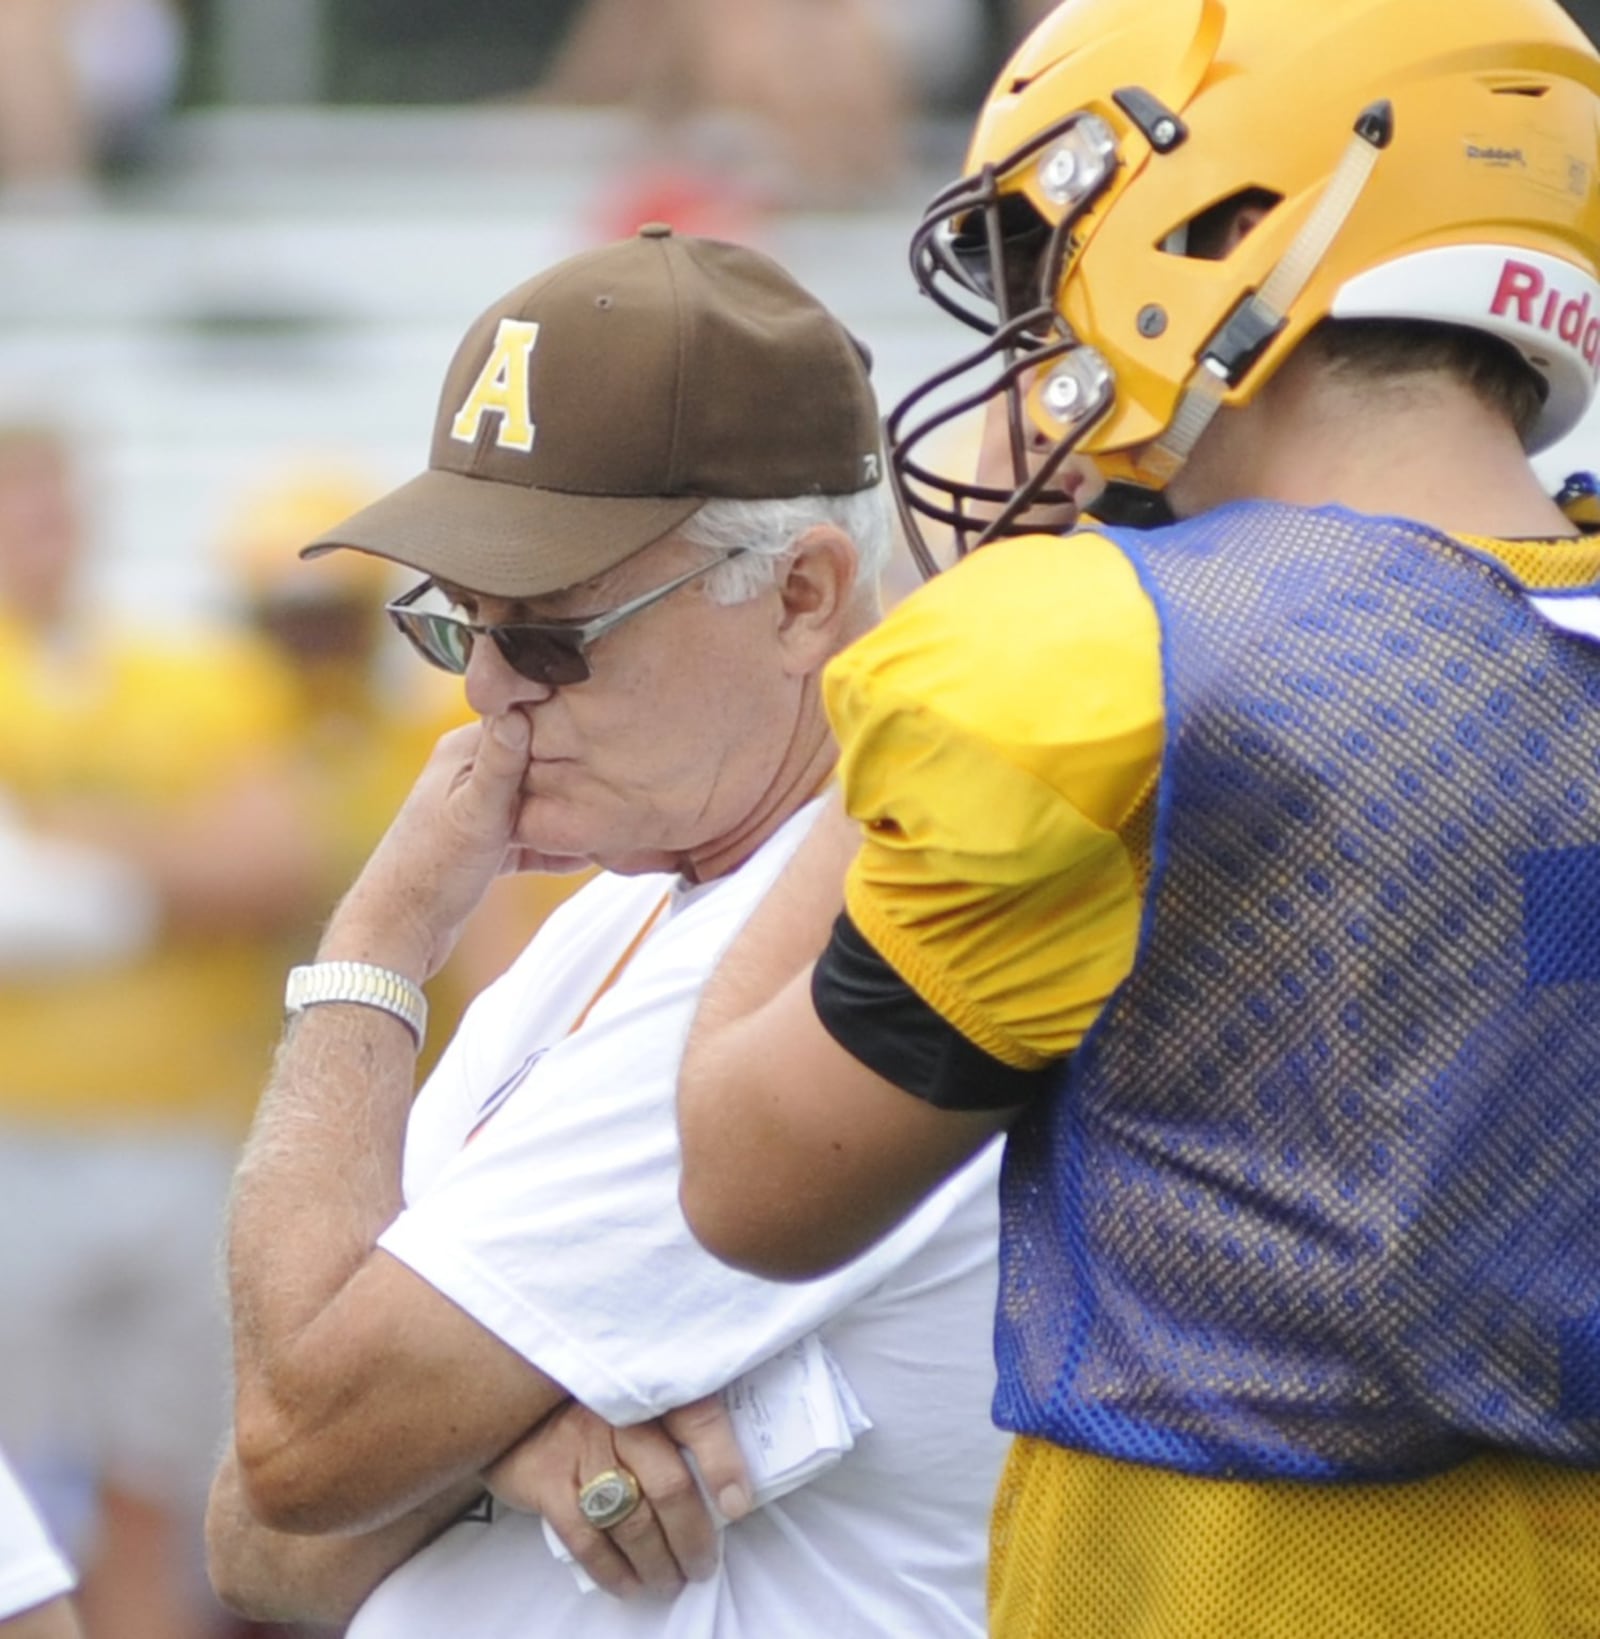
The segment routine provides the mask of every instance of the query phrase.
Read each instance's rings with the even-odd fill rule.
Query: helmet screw
[[[1136,326],[1141,336],[1154,339],[1164,333],[1168,322],[1166,311],[1159,304],[1148,304],[1139,311],[1136,320]]]
[[[1065,371],[1060,371],[1051,377],[1044,387],[1042,395],[1046,407],[1059,418],[1065,419],[1070,415],[1081,395],[1081,386],[1074,376]]]
[[[1173,144],[1178,134],[1178,127],[1175,121],[1169,117],[1162,117],[1155,122],[1150,131],[1150,137],[1153,145],[1159,150],[1164,150]]]
[[[1077,171],[1077,158],[1069,149],[1059,148],[1049,157],[1045,167],[1044,180],[1047,185],[1054,188],[1064,188],[1070,185]]]

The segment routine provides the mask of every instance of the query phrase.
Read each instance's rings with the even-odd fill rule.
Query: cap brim
[[[705,505],[702,496],[652,497],[581,495],[529,488],[430,469],[358,512],[301,550],[305,558],[345,547],[382,557],[475,592],[500,597],[534,597],[576,585],[609,569],[677,527]]]

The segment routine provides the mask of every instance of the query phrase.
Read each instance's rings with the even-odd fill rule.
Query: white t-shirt
[[[1535,607],[1555,624],[1583,636],[1600,638],[1600,599],[1586,594],[1564,596],[1536,595],[1531,600]]]
[[[704,978],[808,828],[816,808],[795,817],[734,876],[688,890],[668,876],[600,878],[556,911],[514,967],[475,1003],[418,1100],[407,1132],[404,1210],[379,1244],[610,1422],[633,1423],[723,1387],[797,1340],[817,1334],[873,1424],[838,1464],[727,1530],[719,1574],[668,1602],[586,1593],[546,1546],[539,1519],[499,1511],[492,1523],[461,1522],[390,1575],[357,1615],[349,1639],[427,1639],[468,1628],[475,1639],[582,1635],[584,1639],[775,1639],[797,1635],[978,1638],[983,1632],[987,1520],[1006,1439],[990,1425],[998,1146],[993,1146],[866,1257],[819,1282],[776,1285],[727,1269],[698,1247],[679,1211],[675,1083],[681,1050]],[[664,897],[667,909],[576,1033],[569,1030]]]
[[[45,1530],[5,1458],[0,1453],[0,1621],[68,1593],[76,1582],[71,1568]]]

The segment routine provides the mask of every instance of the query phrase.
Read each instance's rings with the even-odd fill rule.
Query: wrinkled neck
[[[739,825],[706,845],[684,851],[673,865],[685,882],[700,883],[731,873],[758,851],[797,811],[824,789],[833,775],[838,750],[820,708],[805,713],[805,721],[798,727],[775,774]]]

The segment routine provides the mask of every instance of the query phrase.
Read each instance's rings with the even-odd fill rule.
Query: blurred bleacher
[[[596,211],[653,163],[645,128],[623,111],[555,108],[521,98],[501,102],[356,104],[339,98],[362,54],[349,46],[361,5],[343,13],[316,0],[204,0],[203,90],[163,127],[144,164],[89,206],[54,212],[0,211],[0,415],[23,407],[68,421],[81,443],[101,552],[96,571],[103,594],[122,607],[200,612],[220,607],[225,592],[213,547],[237,496],[297,457],[320,452],[351,461],[380,485],[403,479],[423,465],[437,389],[465,324],[513,283],[606,233]],[[865,210],[765,217],[747,235],[789,265],[870,344],[885,405],[963,346],[963,334],[916,292],[906,267],[906,243],[924,200],[959,168],[967,116],[952,108],[923,117],[913,136],[914,164],[900,187]],[[1553,482],[1573,466],[1600,466],[1600,417],[1540,463]],[[328,54],[330,17],[346,16],[346,55]],[[1583,22],[1600,0],[1568,0]],[[627,413],[626,382],[617,383],[619,416]]]
[[[609,192],[650,161],[640,126],[623,113],[520,106],[373,108],[241,107],[183,112],[163,132],[153,162],[92,205],[54,212],[0,213],[0,412],[28,408],[66,419],[81,443],[100,543],[99,586],[119,606],[206,611],[223,595],[211,546],[236,495],[293,458],[320,451],[350,460],[380,483],[401,480],[424,464],[435,399],[447,360],[468,322],[508,287],[601,234],[594,214]],[[960,128],[932,121],[919,137],[917,173],[878,208],[830,215],[789,215],[753,221],[749,237],[786,263],[870,343],[886,401],[948,355],[960,338],[916,292],[906,271],[905,244],[921,202],[960,163]],[[627,414],[626,382],[618,382],[618,415]]]

